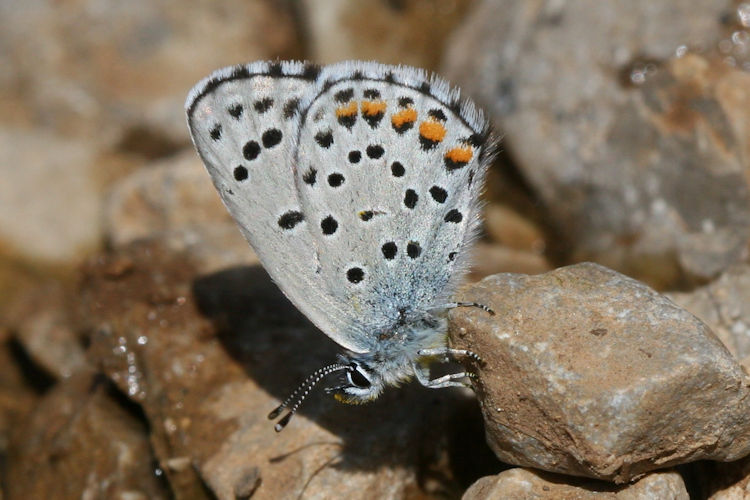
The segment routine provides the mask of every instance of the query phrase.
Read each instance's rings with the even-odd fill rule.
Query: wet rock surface
[[[8,465],[7,499],[39,498],[52,499],[83,498],[129,498],[170,499],[170,491],[158,474],[146,432],[146,427],[134,405],[123,404],[121,396],[114,394],[104,376],[82,372],[57,385],[43,398],[24,422],[18,423],[12,437]]]
[[[687,3],[671,2],[655,4],[646,0],[617,4],[588,1],[569,3],[507,0],[482,2],[454,36],[444,62],[443,71],[489,110],[503,134],[503,143],[522,174],[549,209],[549,219],[554,220],[564,239],[556,242],[573,261],[594,260],[660,287],[714,277],[744,255],[750,228],[746,160],[748,107],[742,104],[750,91],[748,75],[727,66],[720,57],[688,53],[680,58],[673,57],[679,48],[685,54],[693,41],[719,39],[725,28],[721,21],[732,14],[733,2],[706,0]]]
[[[457,490],[459,481],[477,477],[481,469],[492,466],[491,453],[483,446],[474,403],[466,394],[449,391],[429,391],[413,385],[389,393],[373,404],[357,407],[342,405],[318,391],[283,432],[277,435],[266,415],[308,374],[334,359],[337,348],[290,305],[259,267],[233,268],[192,281],[194,265],[156,246],[138,244],[121,255],[92,258],[84,272],[82,316],[92,330],[90,355],[122,392],[142,407],[150,426],[154,451],[176,495],[194,498],[206,487],[220,499],[253,494],[253,498],[282,498],[303,494],[305,498],[324,498],[334,490],[348,498],[404,498],[425,490],[433,495]],[[471,447],[461,443],[470,437]]]
[[[485,363],[472,367],[479,375],[477,391],[485,420],[488,443],[502,461],[557,472],[625,482],[648,471],[703,458],[726,461],[735,460],[750,453],[750,381],[742,368],[705,324],[644,284],[596,264],[579,264],[536,276],[506,274],[492,276],[464,290],[461,298],[490,306],[497,314],[493,316],[463,309],[452,312],[451,339],[456,347],[470,349],[483,357]]]
[[[674,500],[689,500],[690,496],[680,475],[675,472],[662,472],[649,474],[636,482],[625,486],[618,486],[598,481],[584,480],[573,480],[553,474],[525,469],[514,468],[493,476],[484,477],[471,486],[461,500],[500,500],[508,498],[529,499],[614,500],[649,500],[653,499]]]

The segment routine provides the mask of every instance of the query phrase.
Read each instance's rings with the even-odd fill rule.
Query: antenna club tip
[[[270,421],[276,418],[280,414],[284,407],[280,405],[269,413],[267,417]]]

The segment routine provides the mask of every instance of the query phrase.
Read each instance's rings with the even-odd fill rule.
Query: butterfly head
[[[285,408],[289,408],[288,413],[275,424],[275,429],[278,433],[286,426],[303,401],[316,384],[332,373],[343,372],[346,381],[338,386],[327,388],[327,392],[335,392],[335,398],[339,401],[351,404],[361,404],[376,398],[382,391],[385,385],[383,378],[374,370],[361,360],[351,359],[342,356],[337,363],[320,368],[313,373],[294,390],[290,396],[268,415],[269,420],[277,418]]]
[[[336,400],[340,402],[351,404],[360,404],[365,403],[374,399],[381,393],[385,385],[383,378],[372,368],[368,365],[358,360],[351,360],[348,364],[349,369],[345,371],[346,383],[333,387],[327,389],[327,392],[333,392]]]

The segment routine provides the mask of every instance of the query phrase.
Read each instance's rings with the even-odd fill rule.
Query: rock
[[[232,268],[195,279],[196,267],[191,261],[153,243],[143,242],[121,248],[116,254],[93,257],[84,270],[81,319],[92,333],[90,355],[117,386],[141,407],[150,425],[156,455],[177,498],[200,495],[204,484],[220,500],[253,493],[253,498],[331,498],[401,498],[411,492],[436,493],[455,490],[458,473],[479,457],[497,470],[499,463],[486,458],[479,415],[471,398],[461,391],[429,391],[413,384],[387,393],[372,404],[354,407],[339,404],[318,388],[283,432],[277,435],[266,415],[314,370],[334,360],[339,349],[295,310],[259,267]],[[466,405],[474,409],[472,419],[454,420]],[[479,463],[470,467],[469,479],[488,467]],[[416,479],[429,473],[430,481],[423,487]],[[446,445],[453,442],[465,443],[455,448]]]
[[[87,367],[84,349],[69,317],[71,291],[58,282],[44,283],[15,297],[5,314],[4,321],[31,360],[53,378],[66,378]]]
[[[483,1],[451,39],[442,71],[487,109],[503,133],[503,145],[548,211],[548,215],[564,238],[559,243],[571,261],[594,260],[660,287],[710,279],[745,255],[750,228],[747,151],[750,142],[745,125],[750,118],[750,107],[743,105],[750,94],[750,76],[724,64],[718,57],[691,53],[675,59],[676,49],[695,40],[716,40],[724,28],[719,21],[734,9],[731,1],[700,0],[688,3],[639,0],[625,4],[590,0],[578,2],[527,2],[520,0]]]
[[[542,254],[515,249],[500,245],[478,242],[472,250],[474,256],[472,260],[472,267],[467,281],[477,281],[487,276],[503,272],[512,272],[528,274],[538,274],[549,271],[552,267]]]
[[[119,247],[141,239],[159,239],[172,250],[189,252],[205,272],[222,268],[230,265],[258,263],[257,258],[221,202],[202,163],[194,151],[190,150],[170,159],[154,162],[122,179],[114,185],[106,200],[105,211],[105,223],[107,239],[112,245]]]
[[[100,215],[101,198],[95,178],[95,151],[88,144],[48,133],[33,131],[4,129],[0,128],[0,172],[4,180],[0,185],[0,198],[2,205],[0,212],[0,239],[3,243],[28,258],[60,262],[79,258],[83,252],[97,245],[101,236]]]
[[[449,33],[461,22],[472,2],[467,0],[460,0],[449,2],[423,2],[419,0],[401,0],[385,2],[378,0],[352,2],[337,0],[304,0],[302,4],[305,29],[309,36],[311,59],[326,64],[347,59],[376,60],[384,63],[413,65],[425,68],[436,68],[442,54]]]
[[[281,4],[270,0],[249,2],[231,0],[218,7],[210,2],[170,0],[156,3],[145,0],[135,0],[125,5],[113,0],[86,0],[76,3],[33,0],[19,5],[0,6],[0,46],[13,49],[0,51],[0,65],[6,69],[1,78],[3,91],[0,101],[21,102],[29,121],[60,133],[87,138],[106,149],[113,148],[143,157],[162,157],[189,143],[182,106],[188,91],[197,81],[219,67],[258,59],[300,56],[292,13]],[[28,37],[30,29],[45,36]]]
[[[488,442],[502,462],[624,483],[649,471],[704,458],[723,461],[735,460],[750,453],[750,380],[732,356],[704,323],[645,285],[599,265],[587,263],[563,268],[539,276],[495,275],[464,289],[458,299],[486,304],[497,313],[493,318],[479,310],[458,309],[451,312],[450,338],[454,347],[471,349],[484,359],[484,364],[470,367],[479,375],[477,390],[485,421]]]
[[[740,460],[729,463],[723,463],[708,461],[704,461],[694,464],[690,474],[696,486],[695,498],[704,498],[710,500],[745,500],[750,497],[750,457],[746,457]]]
[[[542,500],[546,499],[553,500],[565,499],[576,500],[689,500],[690,496],[680,475],[675,472],[662,472],[649,474],[632,484],[620,486],[589,480],[583,480],[525,469],[515,468],[503,472],[495,476],[482,477],[463,495],[462,500],[498,500],[511,498],[515,500]]]
[[[24,421],[38,399],[37,389],[29,381],[18,361],[19,355],[17,346],[6,338],[7,334],[0,328],[0,381],[0,464],[3,477],[8,478],[6,467],[8,462],[7,456],[10,439],[17,431],[19,425]]]
[[[170,499],[170,492],[156,474],[153,465],[153,457],[144,423],[135,417],[109,392],[107,380],[90,373],[80,373],[57,385],[42,399],[32,413],[14,432],[10,455],[7,486],[5,490],[8,500],[36,498],[53,499],[78,498],[131,498]]]
[[[750,356],[750,267],[746,264],[738,264],[731,267],[717,279],[705,286],[688,293],[673,293],[668,295],[672,300],[692,313],[707,323],[732,354],[739,360]]]
[[[485,206],[484,213],[484,226],[489,238],[495,242],[511,248],[541,254],[544,250],[546,245],[543,233],[534,223],[508,207],[497,203],[492,203]]]

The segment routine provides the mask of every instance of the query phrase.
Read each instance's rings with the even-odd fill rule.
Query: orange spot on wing
[[[387,105],[385,101],[361,101],[361,107],[362,113],[366,116],[375,116],[379,114],[384,113]]]
[[[400,111],[392,115],[391,119],[393,126],[399,128],[403,126],[407,123],[412,123],[416,121],[417,117],[417,111],[412,108],[408,108]]]
[[[347,105],[336,108],[336,114],[337,118],[345,116],[349,116],[356,115],[357,111],[357,105],[356,101],[352,101]]]
[[[421,123],[419,129],[420,135],[426,139],[434,142],[438,142],[442,141],[446,133],[445,127],[441,123],[432,120],[428,120]]]
[[[473,155],[473,151],[471,147],[456,147],[447,151],[444,157],[455,163],[468,163],[472,159]]]

